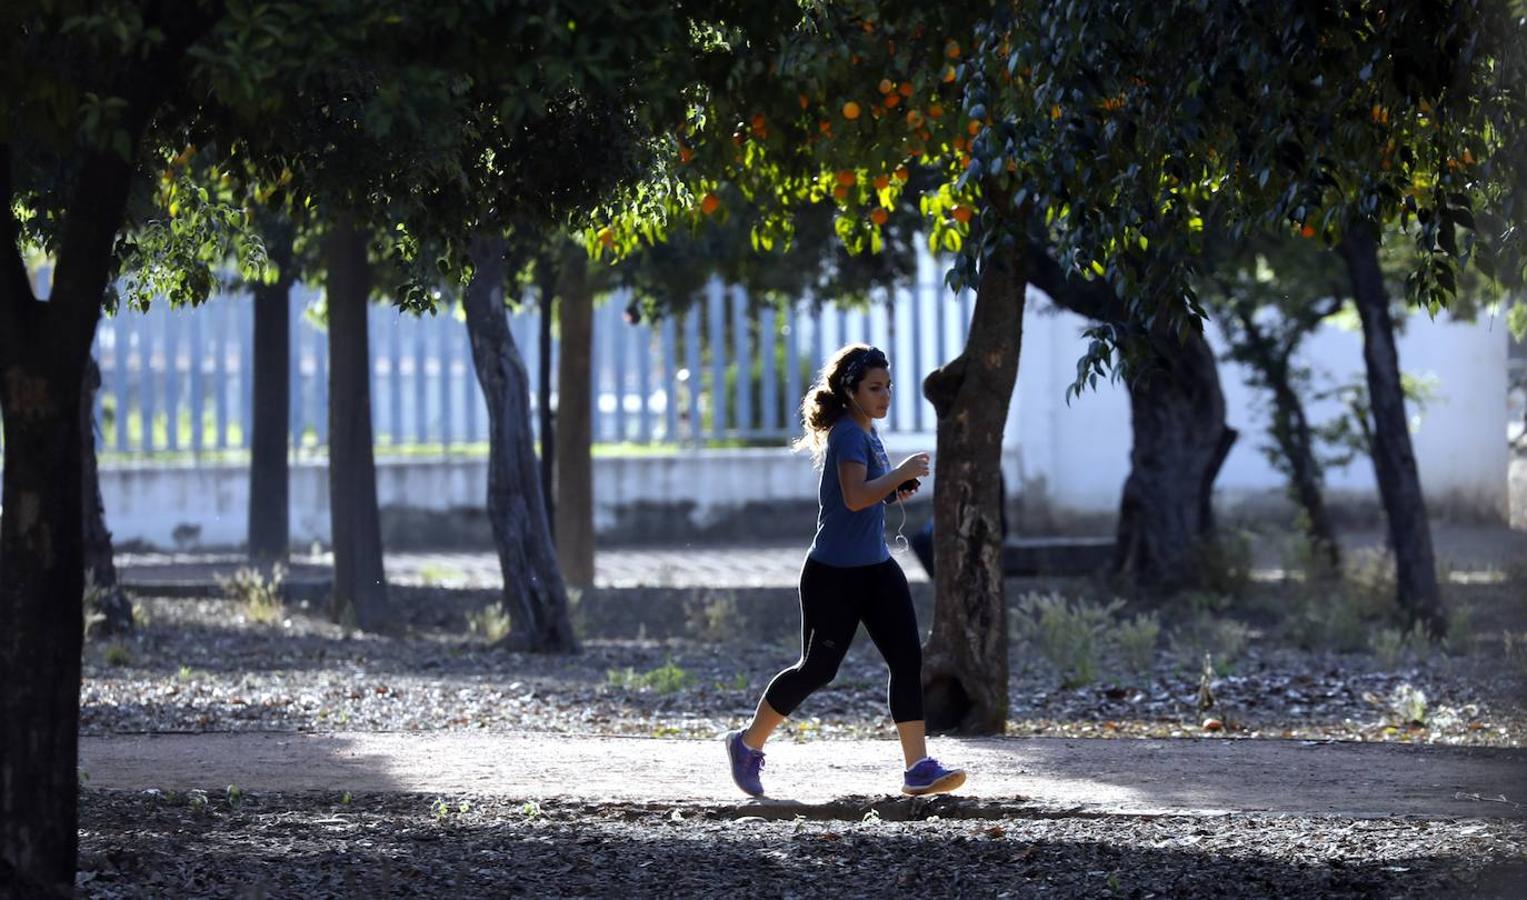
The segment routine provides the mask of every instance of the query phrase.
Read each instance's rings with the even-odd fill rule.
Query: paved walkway
[[[987,738],[934,738],[931,753],[970,770],[970,781],[960,794],[976,805],[1024,814],[1221,814],[1233,811],[1317,815],[1527,818],[1527,750],[1287,741]],[[720,742],[527,733],[438,732],[430,733],[233,733],[82,737],[79,763],[92,788],[246,790],[398,791],[431,794],[490,794],[522,799],[686,806],[735,806],[746,799],[730,783]],[[900,751],[893,741],[780,742],[769,745],[764,778],[773,799],[744,809],[802,814],[895,794],[900,778]]]

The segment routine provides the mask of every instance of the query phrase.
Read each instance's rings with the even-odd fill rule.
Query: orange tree
[[[1149,379],[1154,351],[1201,332],[1203,312],[1190,286],[1207,219],[1226,222],[1233,235],[1270,222],[1347,247],[1356,274],[1380,222],[1405,219],[1429,262],[1414,272],[1412,295],[1438,306],[1453,293],[1450,267],[1471,259],[1519,280],[1521,188],[1520,20],[1503,3],[1474,0],[1434,13],[1387,13],[1376,4],[1357,3],[1333,11],[1297,3],[1254,5],[1171,2],[1146,6],[1102,1],[1064,4],[989,4],[933,9],[906,3],[847,2],[816,8],[779,44],[745,45],[738,35],[715,32],[713,42],[736,52],[683,122],[675,122],[655,176],[611,212],[600,241],[622,254],[677,223],[730,215],[726,193],[735,189],[757,210],[754,233],[761,250],[789,239],[792,211],[821,200],[838,205],[837,235],[851,249],[877,249],[881,210],[900,202],[912,165],[938,173],[939,185],[917,198],[933,246],[955,253],[946,283],[978,290],[971,340],[964,353],[928,377],[924,390],[939,411],[937,603],[925,674],[930,729],[1000,730],[1005,716],[1006,654],[994,480],[979,476],[997,466],[1002,422],[1016,374],[1023,294],[1036,234],[1064,278],[1106,281],[1121,312],[1089,328],[1073,391],[1109,377]],[[1368,361],[1375,399],[1398,384],[1388,323],[1375,314]],[[1401,598],[1435,629],[1438,621],[1429,560],[1425,578],[1402,577]],[[1406,481],[1407,448],[1378,454],[1400,459],[1379,467],[1385,492]],[[1380,429],[1394,417],[1374,403]],[[1394,539],[1402,559],[1416,541]]]
[[[1174,294],[1147,301],[1139,286],[1162,284],[1151,269],[1164,247],[1193,266],[1204,220],[1224,222],[1233,240],[1256,228],[1294,233],[1333,249],[1344,264],[1362,323],[1376,474],[1396,561],[1398,600],[1411,619],[1438,635],[1446,627],[1423,501],[1406,422],[1392,312],[1378,261],[1382,235],[1403,233],[1413,244],[1406,299],[1435,313],[1455,299],[1465,265],[1508,287],[1520,286],[1527,263],[1527,160],[1527,5],[1515,0],[1461,0],[1446,4],[1210,4],[1175,2],[1125,10],[1117,3],[1068,4],[1036,10],[1037,41],[1014,47],[1007,65],[1034,71],[1036,107],[1049,106],[1060,130],[1053,146],[1083,143],[1097,148],[1088,163],[1060,172],[1055,199],[1072,198],[1091,178],[1125,173],[1110,205],[1047,203],[1059,213],[1055,230],[1076,265],[1091,267],[1143,303],[1197,307],[1184,279],[1168,278]],[[1104,332],[1082,363],[1089,373],[1109,370],[1119,335]]]

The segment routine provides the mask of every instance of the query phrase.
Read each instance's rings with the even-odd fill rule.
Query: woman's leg
[[[803,567],[800,585],[800,602],[802,614],[802,653],[799,662],[776,675],[767,688],[751,723],[743,734],[744,744],[759,750],[773,731],[809,694],[832,681],[859,625],[854,603],[845,595],[844,573],[852,570],[833,568],[808,559]]]
[[[905,575],[895,560],[889,560],[873,570],[872,583],[866,586],[859,610],[867,631],[887,663],[890,671],[887,694],[890,710],[897,729],[907,767],[927,756],[921,675],[922,658],[918,626]]]

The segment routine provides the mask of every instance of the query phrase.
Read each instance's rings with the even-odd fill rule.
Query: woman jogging
[[[857,343],[841,349],[828,360],[800,405],[805,434],[793,446],[811,451],[814,465],[820,470],[818,523],[815,537],[802,568],[799,591],[802,619],[802,649],[800,661],[776,675],[760,700],[750,725],[724,736],[734,782],[749,795],[762,796],[763,745],[773,731],[808,695],[832,681],[861,623],[889,665],[889,704],[906,760],[902,792],[917,795],[952,791],[966,780],[963,770],[945,768],[927,755],[921,681],[921,652],[918,628],[905,576],[886,545],[884,503],[903,500],[916,491],[916,484],[905,484],[929,474],[928,454],[913,454],[892,470],[872,421],[887,416],[891,395],[889,364],[883,351]]]

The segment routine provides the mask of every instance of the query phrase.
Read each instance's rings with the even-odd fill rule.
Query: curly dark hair
[[[890,368],[887,356],[880,350],[865,343],[846,345],[828,358],[802,400],[800,410],[804,434],[792,443],[793,450],[810,450],[814,467],[821,468],[825,460],[827,436],[833,426],[847,413],[849,397],[871,369]]]

